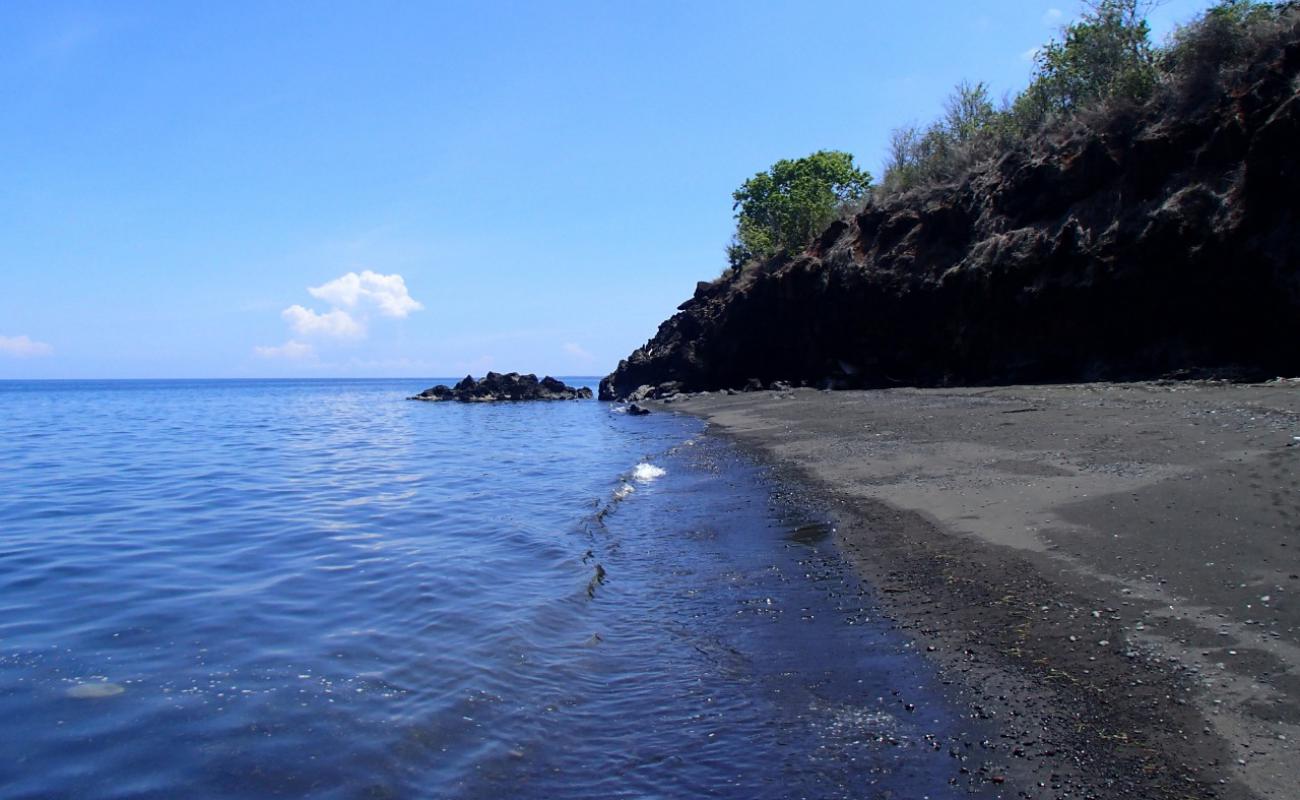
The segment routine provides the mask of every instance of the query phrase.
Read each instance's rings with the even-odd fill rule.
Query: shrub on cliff
[[[999,112],[990,99],[986,84],[961,82],[947,100],[944,117],[923,130],[914,125],[894,129],[891,135],[890,147],[882,189],[885,193],[903,191],[918,185],[948,180],[956,176],[971,164],[989,156],[1005,145],[1005,133],[999,123]]]
[[[737,228],[727,252],[731,266],[738,267],[749,260],[768,257],[782,251],[791,252],[800,250],[834,220],[842,207],[864,197],[872,184],[870,174],[855,167],[851,153],[822,150],[800,159],[784,159],[746,181],[733,195]]]
[[[955,179],[975,164],[997,155],[1034,133],[1050,121],[1064,119],[1077,112],[1114,99],[1141,101],[1150,95],[1157,80],[1156,55],[1149,42],[1149,28],[1143,16],[1144,0],[1095,0],[1077,23],[1067,26],[1060,41],[1050,42],[1037,52],[1035,75],[1026,90],[996,109],[984,83],[961,82],[947,100],[944,116],[924,130],[908,125],[893,131],[881,192],[888,194]]]
[[[1194,23],[1178,27],[1168,45],[1158,53],[1158,67],[1174,90],[1189,94],[1199,94],[1220,80],[1222,71],[1238,65],[1258,49],[1261,39],[1281,31],[1280,23],[1290,11],[1294,13],[1298,4],[1293,2],[1276,4],[1257,0],[1222,0]]]
[[[1165,47],[1153,46],[1145,16],[1150,0],[1093,0],[1079,20],[1065,28],[1059,41],[1050,42],[1037,52],[1035,73],[1027,89],[995,110],[984,85],[961,83],[949,99],[944,117],[924,129],[908,125],[894,131],[879,192],[882,196],[958,179],[975,165],[993,158],[1048,129],[1080,117],[1081,112],[1105,115],[1120,105],[1146,101],[1154,97],[1184,102],[1204,95],[1204,89],[1258,48],[1261,39],[1282,28],[1282,21],[1300,5],[1295,2],[1275,3],[1258,0],[1221,0],[1196,21],[1179,29]]]

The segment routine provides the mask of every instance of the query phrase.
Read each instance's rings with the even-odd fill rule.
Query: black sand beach
[[[838,518],[841,545],[879,592],[880,601],[968,699],[971,713],[1001,725],[1000,764],[983,778],[1006,785],[1006,796],[1128,798],[1291,798],[1300,776],[1300,604],[1292,599],[1300,587],[1300,382],[1247,385],[1168,382],[849,392],[792,391],[702,395],[661,407],[693,413],[762,456],[829,506]]]

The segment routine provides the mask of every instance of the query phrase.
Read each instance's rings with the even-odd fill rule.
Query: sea
[[[597,400],[489,405],[406,401],[438,379],[0,382],[0,798],[162,798],[953,798],[979,793],[962,772],[977,761],[981,732],[844,561],[830,519],[788,494],[769,471],[690,416],[659,412],[640,418]]]

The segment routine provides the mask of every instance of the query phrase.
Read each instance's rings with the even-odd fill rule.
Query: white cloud
[[[423,305],[410,296],[403,278],[400,274],[383,275],[370,270],[365,270],[360,273],[351,272],[317,287],[307,289],[312,296],[330,303],[335,306],[354,307],[363,300],[373,303],[382,315],[399,318],[404,318],[412,312],[422,309]]]
[[[46,343],[32,340],[26,335],[12,336],[14,337],[0,335],[0,354],[20,358],[48,356],[53,354],[53,347]]]
[[[1042,20],[1044,25],[1054,26],[1059,24],[1065,15],[1061,9],[1053,7],[1048,9],[1043,15]]]
[[[299,335],[308,336],[318,335],[342,338],[357,338],[365,335],[365,327],[345,311],[336,309],[321,314],[311,309],[296,304],[282,311],[282,316]]]
[[[594,356],[579,344],[572,342],[568,342],[563,345],[564,351],[570,355],[582,361],[594,361]]]
[[[314,355],[314,351],[311,345],[302,343],[294,340],[290,340],[279,346],[254,346],[254,352],[259,356],[265,358],[282,358],[296,360],[308,358]]]
[[[312,296],[329,304],[329,310],[322,312],[297,304],[284,308],[280,315],[292,330],[294,338],[279,346],[254,346],[254,353],[265,358],[316,358],[313,346],[298,339],[346,339],[357,340],[366,338],[371,309],[386,317],[405,318],[412,312],[424,307],[410,296],[401,274],[383,275],[370,270],[359,272],[350,272],[319,286],[307,290]]]
[[[1020,54],[1021,59],[1027,62],[1033,62],[1037,57],[1042,47],[1036,46],[1029,49]]]

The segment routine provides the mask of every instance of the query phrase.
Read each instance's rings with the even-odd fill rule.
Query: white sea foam
[[[657,466],[644,462],[637,465],[632,472],[633,479],[642,482],[648,482],[653,480],[666,474],[665,470]]]
[[[614,500],[621,500],[636,490],[631,484],[624,482],[614,491]]]
[[[99,699],[119,695],[125,692],[125,688],[119,684],[107,682],[83,683],[72,686],[66,689],[65,694],[69,697],[79,699]]]

